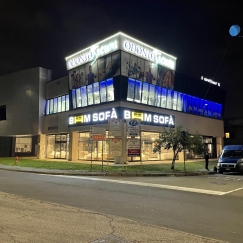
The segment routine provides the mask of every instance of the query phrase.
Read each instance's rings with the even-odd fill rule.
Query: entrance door
[[[56,141],[55,146],[55,158],[66,159],[67,143],[65,142],[60,142]]]

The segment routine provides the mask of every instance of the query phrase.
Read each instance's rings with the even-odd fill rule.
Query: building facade
[[[0,77],[0,156],[37,156],[41,159],[46,158],[58,158],[72,161],[83,160],[108,160],[116,162],[158,160],[165,160],[173,158],[171,151],[164,151],[160,154],[153,154],[153,146],[163,127],[172,127],[181,126],[186,129],[190,129],[192,135],[198,132],[203,136],[203,140],[208,146],[211,157],[217,157],[222,150],[224,133],[224,127],[222,118],[225,97],[225,93],[221,88],[200,80],[194,79],[176,72],[176,58],[120,32],[112,36],[72,55],[66,58],[67,68],[67,76],[57,80],[51,80],[51,71],[43,68],[36,68],[14,73]],[[187,159],[196,155],[187,154]]]

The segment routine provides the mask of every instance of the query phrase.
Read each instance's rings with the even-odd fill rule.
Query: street
[[[152,225],[158,227],[164,227],[178,231],[229,242],[242,242],[243,235],[242,226],[243,226],[242,219],[243,214],[242,205],[243,190],[242,186],[243,176],[234,174],[196,176],[170,177],[91,177],[60,176],[46,175],[18,172],[4,171],[0,170],[0,191],[6,193],[17,195],[27,198],[73,207],[82,210],[88,210],[103,215],[107,215],[135,221],[140,223]]]

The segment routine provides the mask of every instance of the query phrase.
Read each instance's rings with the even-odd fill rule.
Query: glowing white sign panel
[[[216,85],[220,87],[220,83],[212,80],[208,78],[201,76],[201,80],[203,80],[212,84]]]

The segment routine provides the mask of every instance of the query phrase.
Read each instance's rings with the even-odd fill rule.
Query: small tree
[[[170,127],[167,129],[163,127],[163,131],[162,132],[157,140],[155,140],[155,143],[153,151],[154,153],[158,152],[161,153],[161,151],[162,147],[167,150],[172,149],[173,153],[173,156],[171,168],[174,172],[175,165],[175,161],[177,157],[178,153],[185,149],[196,154],[201,154],[205,152],[205,145],[203,144],[202,137],[197,132],[195,136],[190,135],[189,130],[190,129],[184,130],[181,125],[176,127],[177,128],[172,128]]]

